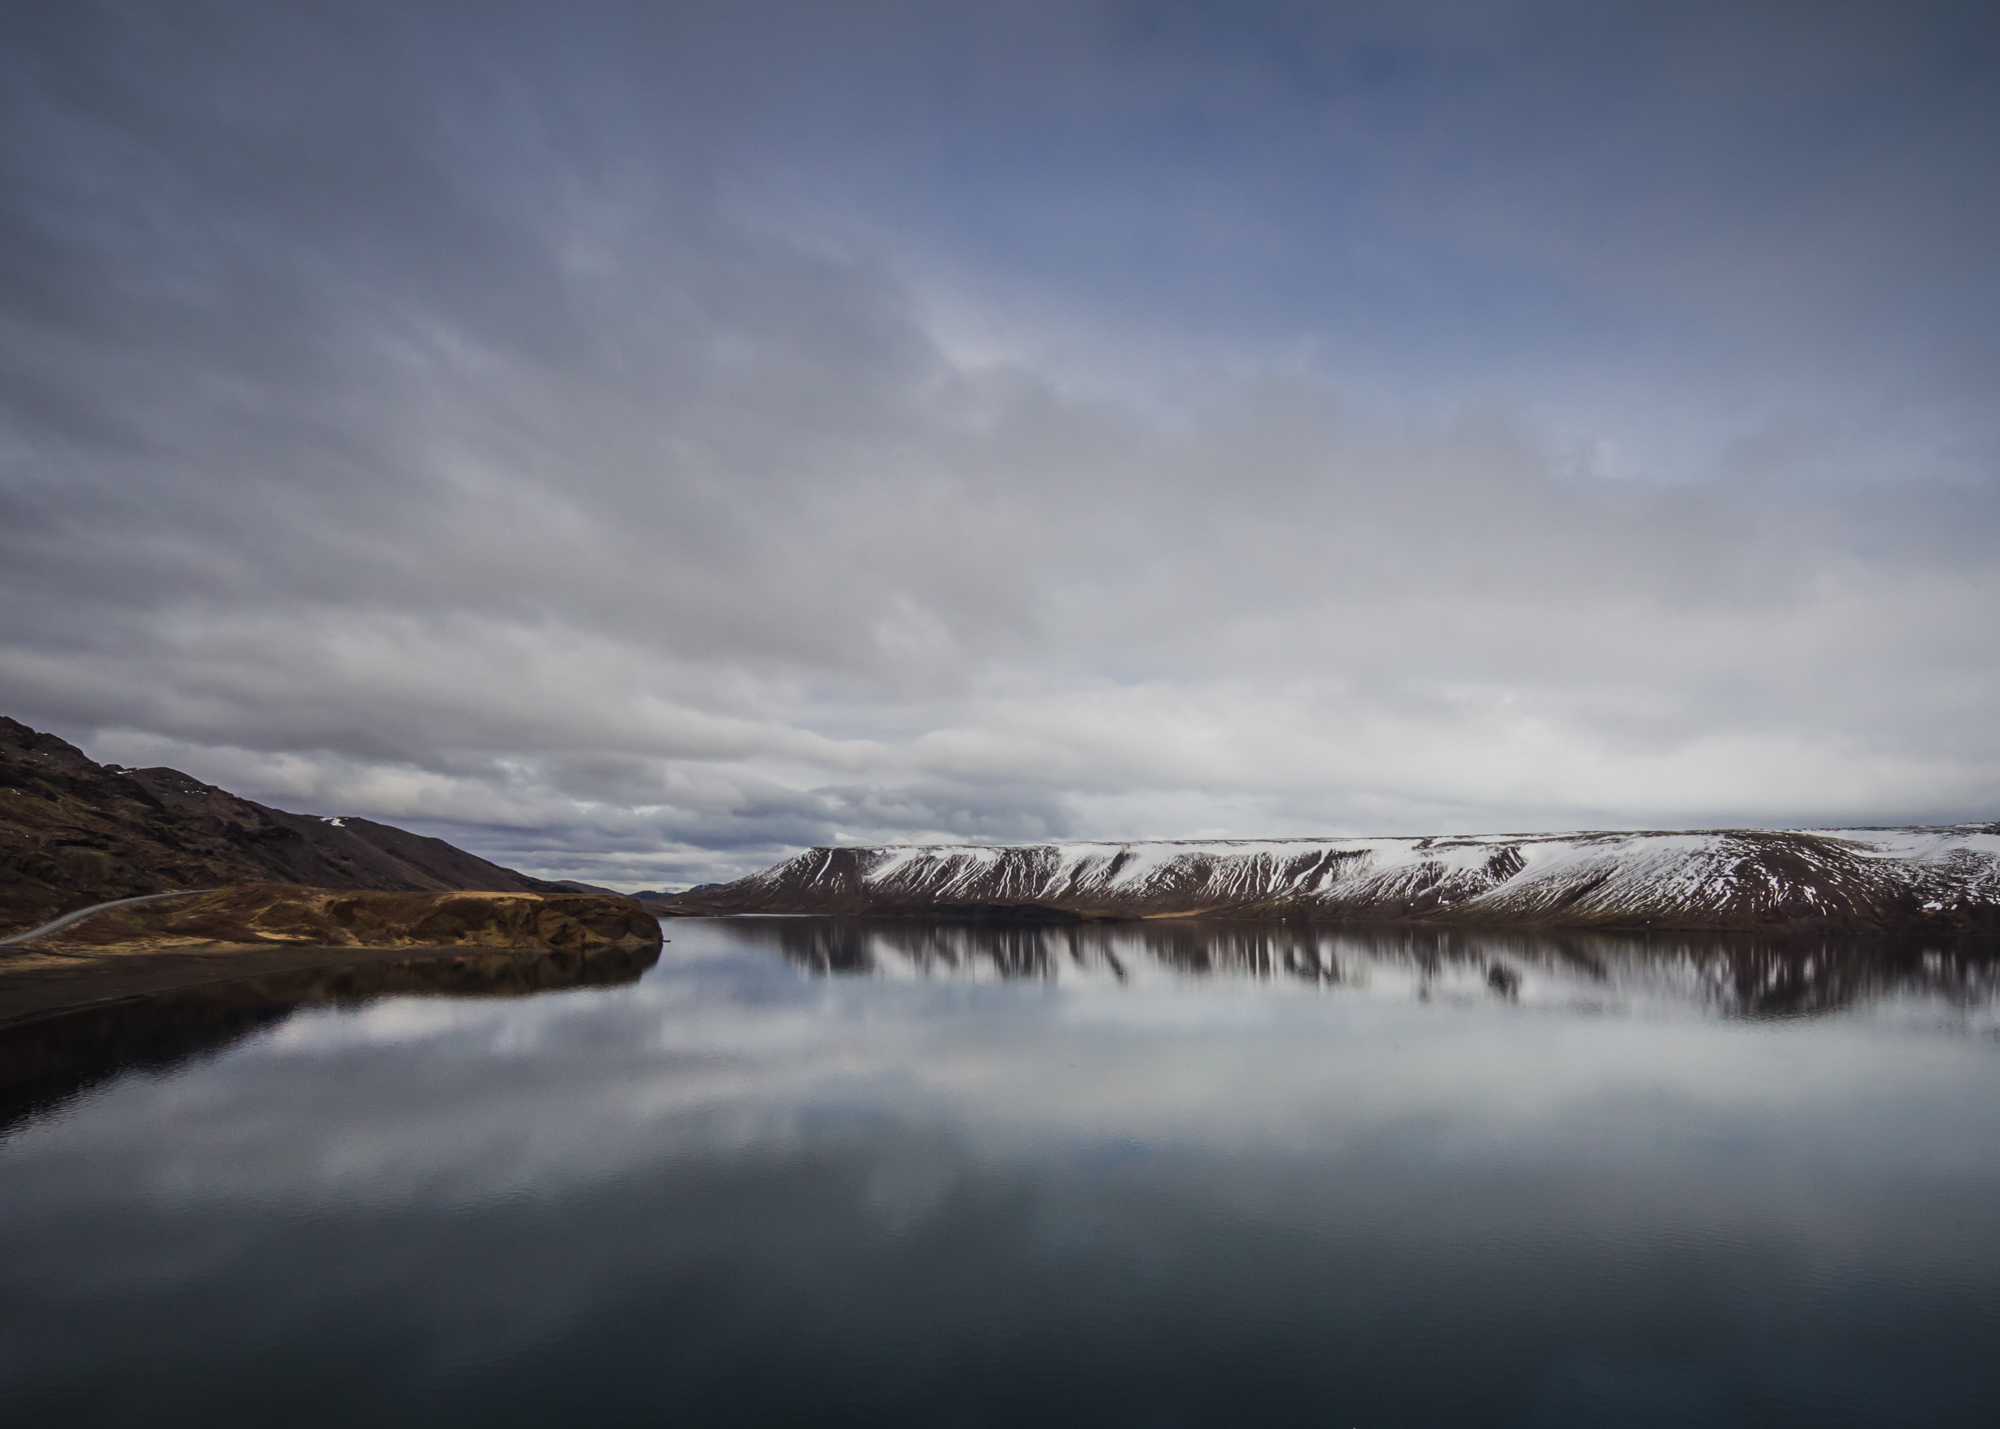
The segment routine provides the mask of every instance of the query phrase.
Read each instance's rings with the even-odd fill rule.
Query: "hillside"
[[[90,903],[158,891],[249,883],[299,884],[342,889],[424,892],[467,890],[503,892],[585,891],[582,885],[554,886],[478,858],[448,843],[359,818],[329,819],[281,811],[241,798],[170,768],[128,770],[98,764],[62,739],[0,716],[0,937]]]
[[[2000,934],[2000,824],[1946,828],[1478,836],[1423,838],[816,848],[754,876],[651,903],[660,913],[832,913],[1035,920],[1209,915],[1432,923],[1766,930],[1790,928]]]
[[[600,946],[658,945],[661,925],[634,901],[617,894],[356,891],[264,883],[224,887],[200,894],[108,909],[37,940],[17,956],[123,954],[185,948],[233,949],[277,945],[307,946],[318,949],[489,948],[535,953],[587,951]]]
[[[615,894],[354,891],[261,883],[108,908],[22,945],[9,946],[0,960],[0,1031],[86,1006],[218,983],[285,978],[314,969],[318,985],[341,969],[338,984],[358,991],[382,981],[357,969],[449,954],[441,985],[518,991],[629,979],[657,959],[663,941],[659,923],[634,901]],[[391,982],[418,986],[426,979],[411,973]]]

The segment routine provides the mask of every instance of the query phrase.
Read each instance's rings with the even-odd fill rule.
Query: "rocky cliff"
[[[1761,930],[1798,928],[2000,935],[2000,824],[1943,828],[1609,833],[1361,839],[816,848],[754,876],[650,904],[669,914],[780,912],[963,917],[1022,921],[1205,915],[1435,923]]]

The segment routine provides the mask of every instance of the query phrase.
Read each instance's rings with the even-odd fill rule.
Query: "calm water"
[[[15,1094],[0,1151],[0,1422],[21,1424],[612,1423],[1563,1425],[1993,1424],[2000,1399],[2000,1018],[1994,950],[1306,934],[1238,925],[1007,930],[766,919],[671,923],[665,956],[636,980],[517,998],[403,995],[326,1006],[318,992],[182,999],[0,1043]]]

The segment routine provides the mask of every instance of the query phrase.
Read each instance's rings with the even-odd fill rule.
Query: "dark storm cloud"
[[[0,497],[6,710],[126,763],[170,762],[277,803],[425,824],[520,865],[642,885],[743,870],[806,841],[1987,816],[1997,793],[1993,311],[1994,26],[1976,9],[1408,7],[475,7],[75,6],[8,16],[0,136]]]

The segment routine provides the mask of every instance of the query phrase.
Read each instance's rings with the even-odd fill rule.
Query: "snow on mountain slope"
[[[2000,933],[2000,824],[1943,828],[1600,833],[1366,839],[1084,842],[1018,846],[959,845],[816,848],[746,879],[663,901],[663,911],[684,913],[811,912],[1034,918],[1220,915],[1366,920],[1699,928],[1810,927]]]

